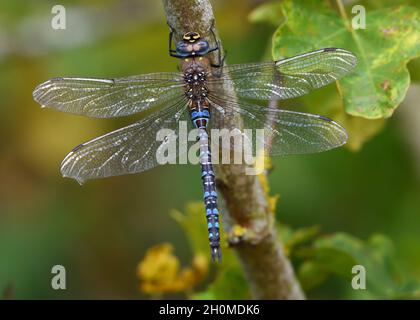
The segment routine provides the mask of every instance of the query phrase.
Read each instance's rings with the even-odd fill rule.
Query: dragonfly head
[[[200,34],[196,32],[188,32],[183,35],[182,40],[176,44],[176,53],[180,56],[184,58],[192,57],[197,56],[202,56],[208,53],[210,49],[209,50],[209,45],[208,41],[202,39]]]

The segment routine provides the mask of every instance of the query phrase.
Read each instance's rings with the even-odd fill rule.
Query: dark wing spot
[[[337,48],[324,48],[324,52],[330,52],[337,51]]]
[[[71,152],[75,152],[84,146],[86,145],[83,143],[81,144],[80,144],[74,148]]]
[[[327,117],[320,115],[318,115],[319,118],[326,121],[330,122],[334,121],[333,120]]]

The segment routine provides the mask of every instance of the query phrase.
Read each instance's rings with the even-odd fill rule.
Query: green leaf
[[[285,22],[285,18],[282,11],[282,6],[280,2],[269,2],[261,5],[252,11],[249,17],[250,22],[255,23],[266,23],[271,25],[277,27]]]
[[[183,229],[186,235],[193,252],[197,254],[200,253],[206,254],[210,259],[210,253],[208,240],[206,236],[207,232],[204,214],[205,211],[203,202],[189,202],[186,206],[185,213],[180,213],[182,212],[176,210],[172,210],[170,214],[180,225]]]
[[[318,286],[324,282],[325,282],[328,276],[328,271],[321,267],[319,264],[312,261],[304,261],[299,267],[297,272],[300,283],[303,289],[306,291]]]
[[[414,82],[420,82],[420,59],[419,58],[412,60],[408,65],[408,66],[410,73],[411,81]]]
[[[300,228],[296,230],[292,230],[289,226],[279,223],[277,227],[278,233],[281,237],[281,239],[288,251],[293,250],[293,248],[306,243],[306,242],[313,241],[320,233],[320,226],[315,225],[315,226],[306,227]]]
[[[366,11],[366,29],[355,30],[351,28],[351,14],[346,18],[341,17],[337,10],[333,10],[326,2],[311,0],[297,1],[284,1],[281,6],[283,14],[287,17],[286,23],[279,27],[273,37],[273,56],[276,60],[286,56],[292,56],[324,47],[337,47],[346,49],[353,52],[358,58],[358,65],[353,73],[343,78],[337,83],[346,112],[352,115],[373,119],[389,117],[404,98],[410,82],[409,74],[406,66],[409,61],[420,55],[420,17],[419,10],[414,7],[400,6]]]
[[[338,233],[333,235],[320,238],[316,240],[310,248],[302,248],[298,254],[305,259],[304,263],[300,266],[298,274],[304,288],[308,289],[320,284],[326,279],[328,274],[332,275],[336,275],[345,279],[348,284],[348,289],[356,299],[364,297],[377,298],[398,299],[403,297],[410,298],[418,297],[420,290],[420,283],[411,281],[404,280],[396,266],[393,245],[389,239],[382,235],[373,235],[366,242],[344,233]],[[354,265],[360,265],[364,267],[366,271],[366,291],[362,290],[352,290],[351,285],[351,280],[354,275],[351,271]]]

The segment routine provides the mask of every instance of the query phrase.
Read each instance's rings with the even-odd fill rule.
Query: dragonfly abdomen
[[[220,245],[219,218],[219,214],[217,202],[217,196],[215,180],[215,176],[212,164],[209,139],[207,131],[205,128],[199,128],[198,138],[200,145],[200,152],[201,174],[203,186],[203,194],[205,207],[210,247],[213,260],[221,260]]]
[[[190,113],[191,119],[194,125],[198,130],[198,134],[197,138],[199,142],[199,149],[200,151],[199,158],[201,166],[201,173],[203,188],[203,193],[206,215],[210,248],[213,261],[221,259],[220,247],[219,214],[217,202],[217,196],[214,171],[211,158],[210,141],[207,130],[207,126],[210,119],[210,113],[208,101],[204,98],[198,99],[190,99]]]

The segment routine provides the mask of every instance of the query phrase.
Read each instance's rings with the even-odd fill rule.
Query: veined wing
[[[340,146],[346,143],[348,136],[345,129],[331,119],[319,115],[297,112],[255,105],[243,102],[230,101],[216,96],[209,97],[213,107],[212,117],[220,122],[213,125],[226,127],[231,130],[234,129],[228,124],[222,123],[231,121],[230,117],[240,113],[243,124],[243,128],[238,128],[252,145],[252,151],[246,154],[255,155],[263,149],[267,155],[279,155],[315,153],[329,150]],[[262,129],[259,133],[256,129]]]
[[[183,97],[172,105],[135,123],[102,136],[81,144],[75,148],[66,156],[61,165],[61,172],[64,177],[74,178],[80,183],[90,179],[107,177],[142,172],[161,164],[156,156],[162,155],[167,149],[169,143],[174,143],[178,133],[178,124],[180,119],[188,119],[188,114],[186,106],[186,98]],[[169,129],[161,139],[157,139],[157,133],[162,129]],[[176,152],[171,159],[171,155],[165,156],[168,161],[175,160],[178,155]]]
[[[53,78],[37,86],[33,93],[34,99],[44,107],[48,107],[71,113],[89,116],[89,117],[106,118],[124,116],[140,112],[155,106],[161,106],[168,102],[178,98],[183,94],[182,88],[183,84],[183,79],[181,74],[175,73],[155,73],[128,77],[112,79],[82,78]]]
[[[239,97],[266,100],[276,100],[294,98],[305,94],[314,89],[322,87],[340,78],[351,71],[355,66],[357,62],[356,56],[350,52],[342,49],[334,48],[326,48],[293,57],[273,62],[248,64],[232,65],[223,67],[222,77],[209,79],[209,83],[213,83],[215,92],[225,82],[233,84],[235,91]]]

